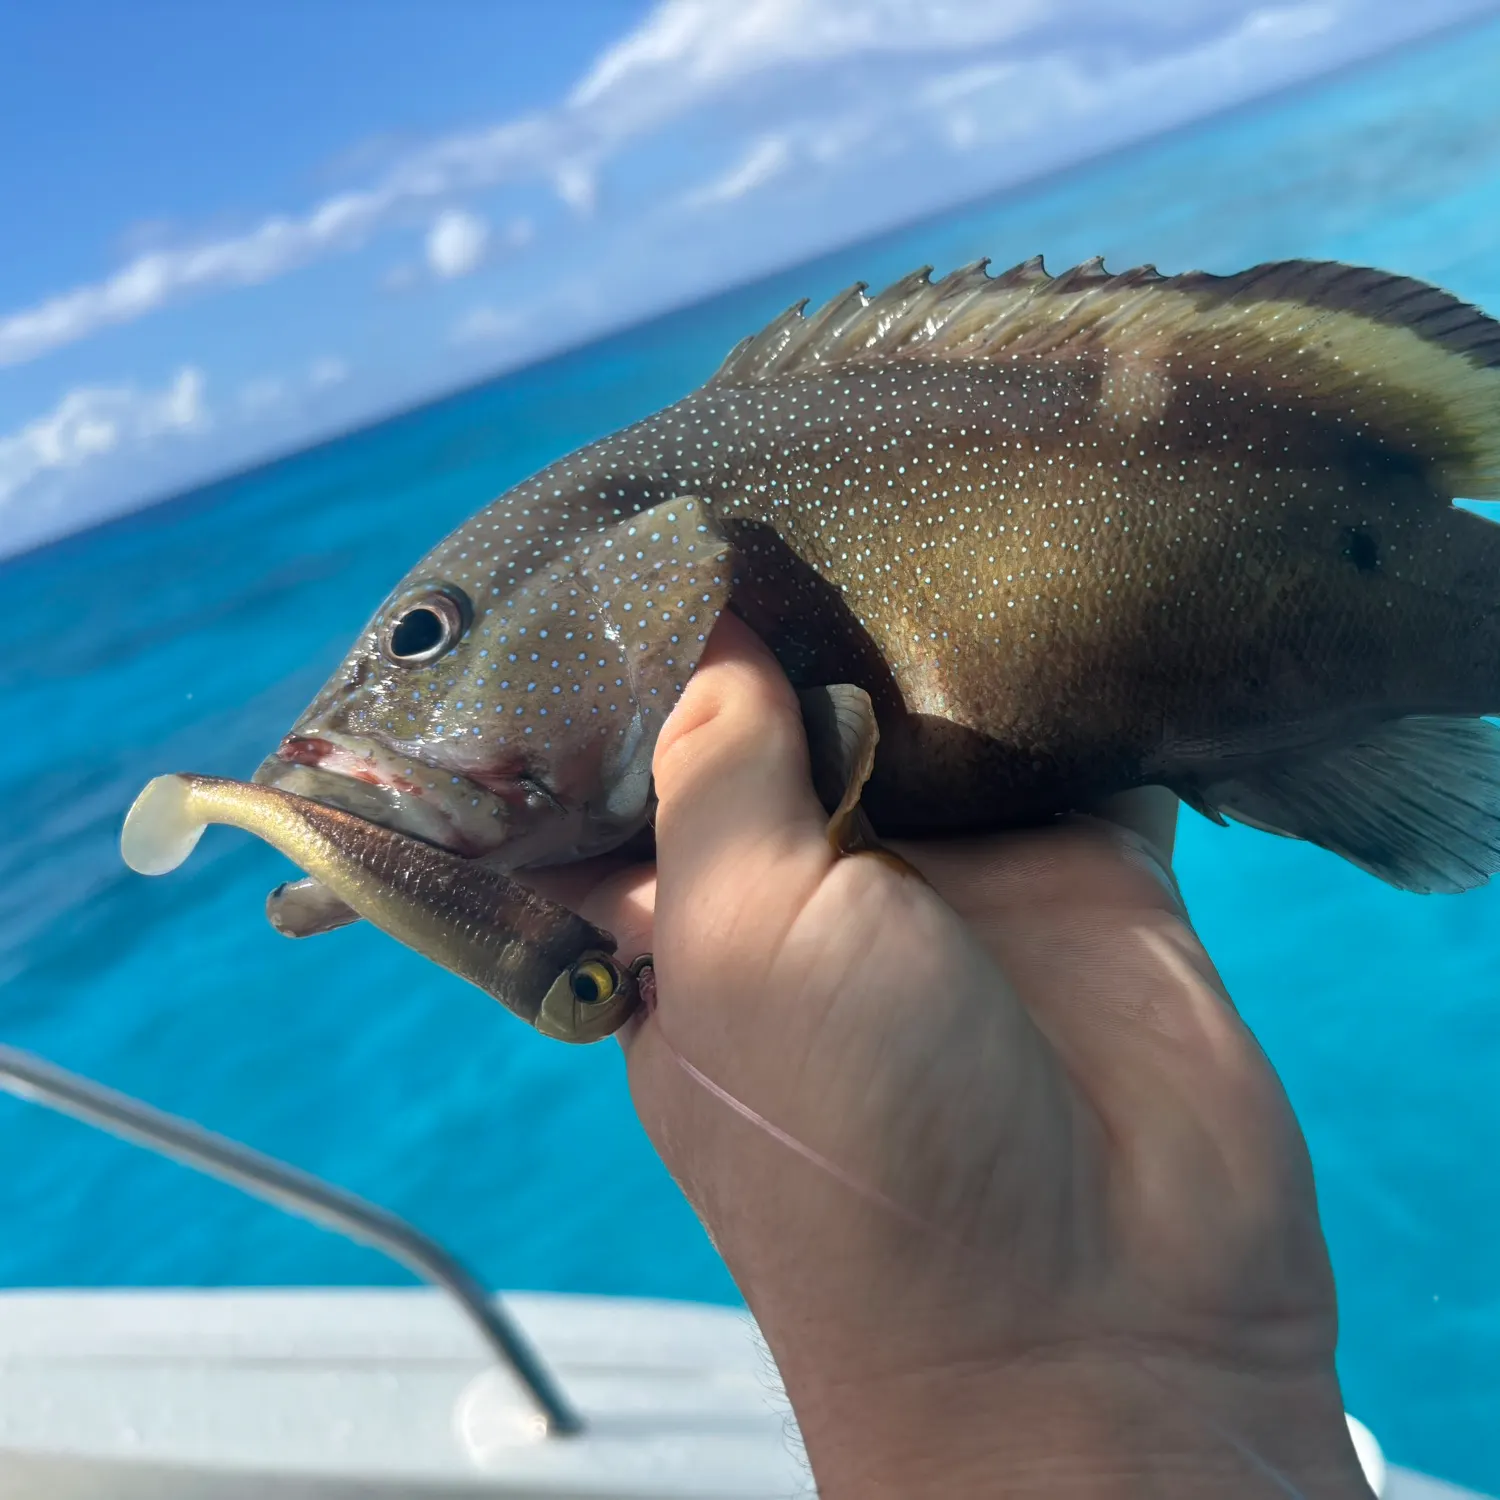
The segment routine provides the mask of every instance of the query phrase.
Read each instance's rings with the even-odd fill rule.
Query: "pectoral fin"
[[[1269,765],[1238,776],[1179,790],[1185,801],[1218,822],[1227,817],[1260,829],[1318,844],[1401,889],[1425,893],[1455,893],[1482,885],[1500,869],[1500,727],[1482,719],[1415,716],[1397,720],[1356,742]]]
[[[830,814],[827,835],[831,849],[838,855],[872,854],[910,874],[918,874],[909,863],[881,844],[859,801],[872,770],[880,734],[872,702],[867,692],[853,685],[839,684],[801,690],[799,696],[808,743],[815,791]]]

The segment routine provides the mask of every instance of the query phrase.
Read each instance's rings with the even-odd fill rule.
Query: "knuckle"
[[[796,699],[788,683],[753,670],[728,664],[706,669],[692,680],[661,731],[652,762],[659,796],[668,797],[706,772],[745,757],[747,752],[777,759],[789,753],[806,754]]]

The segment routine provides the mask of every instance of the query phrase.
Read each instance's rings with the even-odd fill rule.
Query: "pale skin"
[[[554,877],[548,887],[656,962],[656,1009],[625,1036],[632,1093],[645,1128],[725,1258],[778,1363],[823,1500],[935,1497],[1369,1497],[1345,1427],[1334,1365],[1336,1299],[1304,1141],[1279,1083],[1186,920],[1166,874],[1177,808],[1167,793],[1135,793],[1071,828],[900,848],[926,880],[872,855],[835,858],[811,784],[796,698],[769,653],[737,620],[725,619],[661,737],[655,757],[657,865]],[[819,1157],[812,1161],[722,1101],[683,1062]]]

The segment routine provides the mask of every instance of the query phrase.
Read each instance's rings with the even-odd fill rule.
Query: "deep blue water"
[[[6,809],[0,816],[0,1035],[367,1193],[441,1236],[495,1285],[732,1300],[735,1288],[635,1125],[614,1047],[572,1050],[535,1038],[486,999],[363,926],[296,946],[264,924],[261,898],[288,868],[253,839],[215,828],[182,873],[153,882],[127,874],[115,851],[120,816],[148,777],[173,768],[247,775],[316,688],[380,596],[429,544],[497,491],[568,449],[676,398],[709,373],[728,346],[794,298],[988,254],[1002,266],[1042,249],[1055,269],[1089,255],[1225,271],[1277,256],[1339,257],[1424,276],[1500,313],[1500,23],[1037,186],[841,253],[334,443],[0,566],[0,702],[7,743]],[[1346,1396],[1398,1460],[1500,1493],[1500,889],[1447,899],[1399,895],[1317,850],[1185,817],[1179,867],[1201,932],[1286,1083],[1310,1138],[1341,1289]],[[374,1283],[400,1278],[384,1260],[71,1123],[0,1098],[0,1284]]]

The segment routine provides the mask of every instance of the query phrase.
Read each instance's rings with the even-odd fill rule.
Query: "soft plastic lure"
[[[542,1033],[567,1042],[593,1042],[616,1031],[636,1008],[645,958],[624,966],[614,956],[616,939],[565,908],[544,899],[493,866],[459,856],[349,813],[274,788],[222,778],[177,773],[152,780],[127,815],[120,846],[126,863],[141,874],[160,875],[177,868],[190,854],[207,823],[223,823],[251,832],[285,854],[353,912],[416,951],[479,987]]]

